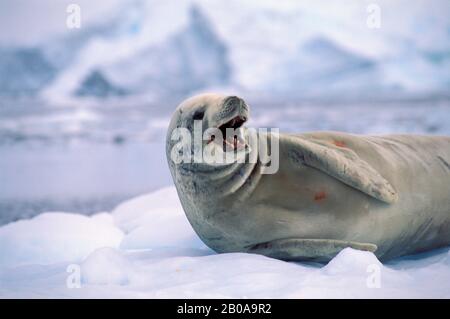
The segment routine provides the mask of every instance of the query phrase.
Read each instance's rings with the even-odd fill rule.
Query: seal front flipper
[[[337,255],[342,249],[349,247],[359,250],[374,252],[378,249],[375,244],[349,241],[326,239],[300,239],[294,238],[292,239],[282,239],[258,244],[248,247],[247,252],[252,253],[259,254],[278,259],[289,261],[308,261],[327,262]]]
[[[344,183],[369,195],[379,200],[390,204],[395,202],[398,198],[397,193],[391,184],[382,176],[368,163],[359,157],[353,150],[341,148],[334,148],[320,143],[295,136],[286,136],[283,142],[286,143],[289,151],[288,156],[297,164],[303,164],[317,169],[329,175],[334,177]]]

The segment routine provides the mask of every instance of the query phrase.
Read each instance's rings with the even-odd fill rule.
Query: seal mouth
[[[247,120],[247,116],[237,115],[230,120],[226,122],[218,127],[222,134],[223,150],[224,152],[232,150],[232,151],[247,148],[247,145],[244,138],[242,127]],[[213,134],[208,142],[209,143],[215,141],[216,138]]]
[[[239,115],[237,116],[236,116],[227,122],[223,124],[218,127],[221,132],[222,132],[223,136],[226,136],[226,129],[228,128],[237,129],[241,127],[247,120],[248,119],[244,116]]]

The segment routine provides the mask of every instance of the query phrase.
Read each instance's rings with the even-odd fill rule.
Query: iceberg
[[[51,101],[73,97],[122,97],[148,95],[160,100],[168,96],[178,98],[199,91],[217,88],[254,95],[295,97],[336,95],[344,93],[357,96],[399,95],[449,95],[450,74],[446,71],[450,64],[449,18],[450,4],[446,1],[436,1],[431,8],[426,1],[417,0],[412,4],[406,1],[391,2],[379,1],[382,14],[381,29],[371,29],[366,25],[367,15],[366,4],[358,1],[350,2],[344,9],[335,2],[319,1],[313,5],[289,0],[282,5],[273,0],[240,2],[236,1],[135,1],[120,1],[116,9],[76,32],[55,35],[33,48],[2,48],[0,54],[4,57],[0,63],[0,91],[3,95],[38,94]]]

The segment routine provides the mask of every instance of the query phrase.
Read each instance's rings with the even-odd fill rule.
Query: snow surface
[[[372,253],[354,250],[350,248],[345,249],[326,265],[307,263],[286,262],[262,256],[242,253],[216,254],[201,242],[190,226],[182,210],[174,187],[169,187],[124,202],[110,213],[102,212],[89,217],[66,213],[45,213],[29,220],[21,220],[0,227],[0,298],[22,297],[91,298],[97,297],[116,298],[353,298],[412,298],[425,297],[450,298],[450,252],[448,248],[420,255],[404,257],[383,265]]]

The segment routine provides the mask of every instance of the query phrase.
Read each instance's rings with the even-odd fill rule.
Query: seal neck
[[[203,198],[208,201],[213,193],[215,199],[231,197],[236,198],[243,198],[248,196],[256,186],[261,176],[261,164],[258,157],[257,147],[255,147],[245,154],[245,160],[240,162],[236,162],[224,165],[210,165],[202,163],[194,163],[181,165],[178,167],[180,175],[184,176],[188,179],[192,179],[193,183],[186,183],[194,186],[195,189],[186,190],[191,194],[195,194],[193,200]],[[251,157],[256,155],[256,159]]]

